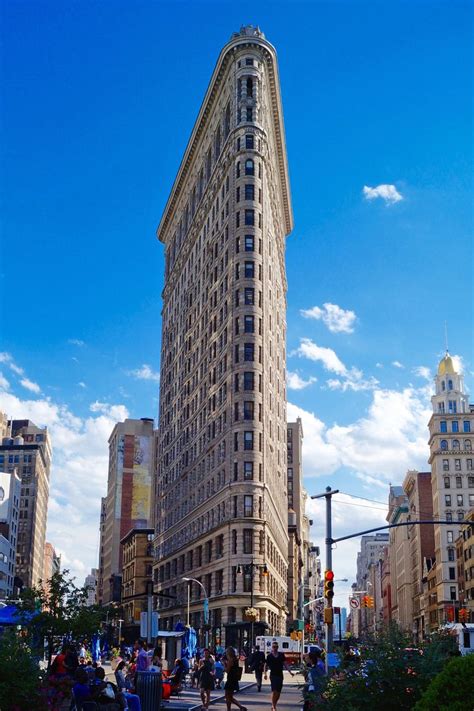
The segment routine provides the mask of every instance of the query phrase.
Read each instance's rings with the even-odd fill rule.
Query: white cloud
[[[334,333],[353,333],[356,316],[355,312],[349,310],[345,310],[336,304],[328,303],[324,303],[322,308],[315,306],[310,309],[305,310],[301,310],[301,314],[306,318],[311,318],[317,320],[322,320],[329,330]]]
[[[96,401],[90,405],[90,411],[94,413],[101,413],[110,418],[117,421],[125,420],[129,415],[127,408],[123,405],[109,405],[111,404]]]
[[[12,356],[9,353],[5,352],[0,352],[0,362],[3,363],[8,363],[12,360]]]
[[[24,378],[20,380],[20,384],[26,389],[37,394],[39,394],[41,390],[39,385],[25,377],[26,378]]]
[[[377,368],[382,369],[384,367],[382,363],[378,362],[377,361],[376,366]]]
[[[454,368],[457,373],[461,374],[465,372],[465,369],[463,357],[458,355],[452,355],[451,357],[452,359]]]
[[[159,382],[160,378],[159,373],[152,370],[151,366],[147,364],[144,364],[139,368],[128,372],[128,376],[129,375],[137,379],[145,380],[149,380]]]
[[[84,341],[80,339],[73,338],[68,340],[68,344],[73,345],[77,345],[75,346],[81,347],[85,346],[85,342]]]
[[[399,361],[398,360],[394,360],[393,362],[392,360],[392,365],[397,368],[400,369],[404,369],[404,365]]]
[[[0,388],[4,390],[8,390],[10,387],[9,381],[4,377],[3,373],[0,372]]]
[[[397,190],[393,184],[382,184],[375,187],[363,186],[363,194],[366,200],[371,201],[380,198],[384,200],[386,205],[390,205],[403,200],[403,196]]]
[[[304,436],[303,449],[304,473],[308,476],[330,475],[343,467],[362,475],[374,477],[385,482],[400,480],[408,469],[426,470],[429,453],[427,442],[428,436],[427,424],[431,415],[430,399],[431,387],[416,388],[408,387],[400,391],[374,388],[371,403],[365,415],[348,424],[340,425],[336,423],[329,427],[313,413],[288,403],[288,417],[294,419],[298,416],[302,419]]]
[[[350,390],[357,391],[374,389],[378,385],[378,381],[372,376],[367,379],[364,378],[364,373],[355,367],[347,368],[332,349],[319,346],[310,339],[304,338],[301,339],[299,348],[290,355],[298,355],[301,357],[305,357],[316,362],[321,362],[325,369],[338,375],[340,379],[329,379],[326,383],[327,387],[332,390],[338,389],[344,392]]]
[[[9,365],[10,369],[18,375],[24,375],[24,369],[20,367],[13,362],[10,362]]]
[[[317,382],[317,378],[310,376],[306,381],[302,378],[295,372],[291,372],[287,371],[287,385],[289,389],[296,390],[301,390],[307,387],[316,382]]]
[[[82,388],[86,388],[87,387],[85,383],[82,381],[81,380],[78,384],[78,386]]]
[[[425,366],[418,366],[413,369],[414,374],[429,381],[431,381],[432,377],[431,369]]]
[[[108,465],[108,439],[117,420],[129,415],[124,405],[110,405],[103,403],[94,415],[83,418],[75,416],[67,407],[46,399],[23,400],[10,393],[0,393],[0,409],[17,419],[30,419],[39,426],[48,426],[52,441],[53,455],[47,537],[62,555],[62,563],[71,569],[72,574],[77,575],[80,584],[91,567],[97,567],[99,534],[100,498],[106,493]]]
[[[342,375],[347,374],[347,368],[338,357],[334,350],[326,347],[319,346],[310,339],[308,338],[302,338],[299,347],[295,353],[301,357],[305,357],[316,362],[321,362],[326,370]]]

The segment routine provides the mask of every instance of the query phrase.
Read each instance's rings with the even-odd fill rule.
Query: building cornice
[[[265,50],[269,79],[271,105],[277,152],[277,162],[279,171],[285,222],[285,234],[288,235],[293,230],[293,219],[291,202],[281,97],[279,89],[279,79],[277,61],[275,48],[261,36],[238,35],[230,40],[221,51],[189,140],[169,197],[164,210],[156,233],[159,240],[166,244],[165,235],[172,221],[173,216],[179,201],[183,187],[190,173],[194,158],[205,130],[214,105],[218,90],[224,78],[229,64],[238,49],[247,47],[256,46]]]

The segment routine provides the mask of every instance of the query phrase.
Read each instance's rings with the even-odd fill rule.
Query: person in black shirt
[[[249,667],[255,674],[257,684],[257,688],[259,692],[261,691],[262,681],[262,677],[265,664],[265,655],[263,651],[260,651],[260,647],[256,646],[254,650],[249,659]]]
[[[278,652],[278,642],[274,641],[271,646],[271,651],[267,656],[265,664],[265,673],[264,678],[267,679],[267,672],[270,671],[270,679],[272,694],[272,711],[277,711],[277,705],[281,692],[283,684],[283,669],[286,669],[293,677],[293,672],[290,670],[283,653]]]

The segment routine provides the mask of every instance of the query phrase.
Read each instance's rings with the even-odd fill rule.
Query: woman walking
[[[199,681],[202,704],[202,711],[208,711],[210,702],[210,692],[215,688],[214,679],[214,663],[209,651],[206,647],[204,650],[204,655],[199,665],[200,673]]]
[[[227,674],[227,678],[224,686],[227,711],[231,711],[232,704],[234,704],[242,711],[248,711],[246,707],[242,705],[235,699],[234,695],[239,689],[239,680],[241,676],[240,668],[238,663],[238,659],[233,648],[229,646],[226,650],[226,655],[224,661],[225,670]]]

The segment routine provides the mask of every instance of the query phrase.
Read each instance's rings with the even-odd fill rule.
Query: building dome
[[[447,351],[445,355],[441,360],[438,367],[438,375],[443,376],[449,374],[455,374],[455,371],[452,359]]]

